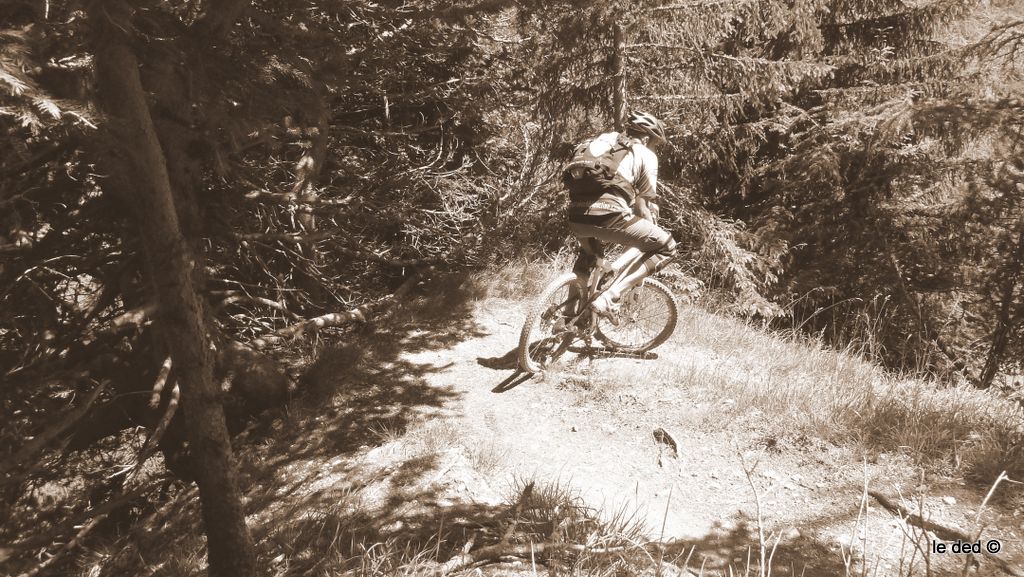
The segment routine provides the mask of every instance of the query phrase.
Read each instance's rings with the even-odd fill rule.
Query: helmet
[[[646,135],[655,141],[659,142],[663,142],[667,141],[664,124],[660,120],[649,114],[641,112],[634,112],[630,114],[626,124],[626,129],[628,133]]]

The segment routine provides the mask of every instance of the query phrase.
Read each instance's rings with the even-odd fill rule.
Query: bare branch
[[[71,410],[52,426],[38,435],[11,456],[7,460],[0,462],[0,474],[4,474],[21,466],[25,461],[41,452],[54,440],[81,420],[88,412],[93,404],[107,385],[108,381],[103,381],[96,386],[79,406]]]
[[[120,315],[111,321],[110,327],[101,331],[101,334],[117,334],[126,329],[139,327],[147,323],[157,311],[157,304],[151,303],[125,312]]]
[[[438,574],[445,575],[458,571],[476,563],[497,561],[506,556],[521,557],[528,558],[532,556],[565,551],[603,555],[619,554],[634,548],[643,548],[642,544],[605,547],[592,547],[582,544],[559,542],[544,542],[538,543],[513,544],[503,543],[481,548],[475,551],[457,555],[440,566],[437,570]]]
[[[219,303],[219,307],[223,307],[238,302],[249,302],[261,305],[277,310],[294,319],[300,319],[301,317],[287,308],[284,303],[261,297],[254,296],[243,293],[239,291],[228,291],[224,299]]]
[[[408,279],[391,295],[377,302],[365,304],[346,312],[325,314],[281,329],[271,335],[257,339],[253,343],[254,347],[259,348],[278,342],[286,338],[296,338],[304,334],[308,330],[317,330],[328,327],[340,326],[354,321],[365,322],[375,313],[387,306],[396,303],[412,290],[424,275],[424,273],[418,273],[413,275]]]
[[[341,207],[348,206],[353,201],[353,197],[348,197],[341,199],[319,198],[304,198],[300,199],[299,195],[293,192],[283,193],[275,193],[267,191],[255,190],[246,194],[245,198],[253,200],[269,200],[292,204],[307,205],[313,207]]]
[[[169,402],[162,417],[144,443],[135,460],[135,463],[125,480],[130,479],[136,475],[146,461],[154,454],[163,435],[167,429],[176,412],[180,399],[180,390],[179,386],[176,382],[171,390]],[[169,362],[164,364],[169,367]]]
[[[162,392],[166,384],[172,365],[172,359],[169,355],[162,364],[156,380],[152,389],[152,392],[149,404],[150,408],[154,410],[158,408]]]
[[[346,237],[346,233],[338,228],[304,234],[296,233],[250,233],[236,234],[235,238],[241,241],[268,242],[283,242],[297,244],[308,244]],[[432,264],[438,259],[392,259],[367,251],[333,245],[330,250],[358,258],[368,260],[396,267],[414,267]]]
[[[33,248],[31,244],[26,243],[24,244],[0,244],[0,256],[10,254],[14,254],[27,251]]]
[[[957,529],[944,526],[924,518],[917,514],[911,512],[905,507],[892,501],[878,491],[868,491],[869,495],[874,498],[887,510],[900,517],[907,523],[933,533],[942,540],[951,541],[959,540],[963,542],[974,542],[971,536]],[[1024,572],[1004,559],[990,553],[982,546],[982,553],[994,562],[1006,573],[1015,577],[1024,577]]]
[[[749,0],[696,0],[698,1],[687,2],[655,7],[644,10],[646,12],[657,12],[681,10],[685,10],[697,8],[705,8],[714,7],[726,4],[749,2]]]
[[[0,168],[0,178],[5,178],[9,176],[22,173],[29,169],[50,161],[56,158],[63,152],[75,146],[78,142],[73,139],[68,139],[45,149],[37,153],[31,157],[19,163]],[[13,197],[5,198],[0,202],[0,207],[2,207],[8,202],[22,195],[18,195]]]

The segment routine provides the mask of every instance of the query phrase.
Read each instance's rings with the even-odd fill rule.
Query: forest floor
[[[243,455],[243,481],[261,550],[279,575],[322,572],[334,561],[329,553],[343,540],[371,543],[461,531],[466,541],[483,518],[504,514],[516,491],[529,480],[572,488],[585,503],[609,517],[631,515],[652,539],[683,540],[693,551],[688,568],[709,575],[757,573],[759,517],[776,575],[961,575],[965,556],[931,552],[932,534],[923,534],[865,495],[865,485],[945,526],[972,533],[982,524],[981,545],[998,538],[1004,562],[1024,567],[1020,499],[1015,486],[1003,483],[976,521],[989,484],[966,481],[957,468],[959,455],[949,454],[949,466],[920,466],[912,447],[879,448],[835,429],[833,416],[813,397],[798,399],[824,373],[839,377],[839,387],[882,377],[882,372],[859,359],[790,342],[737,322],[685,305],[674,338],[657,349],[657,358],[589,358],[573,355],[545,375],[518,379],[512,359],[526,305],[506,293],[452,282],[379,327],[369,328],[346,344],[323,349],[305,379],[306,393],[286,413],[255,432]],[[655,428],[667,429],[678,440],[678,456],[654,438]],[[1002,574],[992,561],[980,556],[972,574]],[[437,544],[436,555],[442,562],[450,553]]]

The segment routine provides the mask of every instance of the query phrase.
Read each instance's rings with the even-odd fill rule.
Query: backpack
[[[605,153],[597,157],[590,153],[591,140],[576,147],[573,158],[563,167],[562,180],[569,192],[570,202],[575,203],[594,202],[604,195],[610,193],[623,197],[628,203],[633,199],[632,185],[616,171],[626,154],[631,154],[632,139],[620,133],[614,145]]]

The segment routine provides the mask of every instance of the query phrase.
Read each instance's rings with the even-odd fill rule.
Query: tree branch
[[[277,331],[272,335],[256,339],[253,343],[254,347],[261,348],[270,344],[278,343],[287,338],[296,338],[302,335],[308,330],[318,330],[323,328],[343,325],[353,321],[366,322],[374,314],[388,305],[396,303],[412,290],[425,275],[426,271],[422,273],[416,273],[410,277],[391,295],[377,302],[365,304],[346,312],[338,313],[331,313],[303,321],[281,329]]]
[[[719,6],[723,4],[740,3],[745,2],[750,0],[698,0],[696,1],[679,3],[670,5],[654,7],[644,10],[646,12],[658,12],[712,7]]]
[[[55,424],[38,435],[5,461],[0,462],[0,474],[5,474],[23,465],[25,461],[41,452],[54,440],[81,420],[87,413],[100,394],[107,387],[108,381],[102,381],[95,387],[81,404],[67,413]]]
[[[306,234],[294,233],[247,233],[235,234],[234,237],[240,241],[267,242],[287,242],[297,244],[304,244],[320,242],[346,236],[345,232],[339,229],[331,229]],[[390,259],[368,251],[354,249],[337,245],[333,245],[330,250],[358,258],[368,260],[396,267],[414,267],[433,264],[439,259]]]
[[[152,303],[127,311],[116,317],[111,321],[110,326],[99,331],[98,335],[116,335],[127,329],[136,328],[142,326],[148,322],[158,310],[156,303]]]
[[[582,544],[558,542],[514,544],[501,543],[458,555],[448,560],[437,569],[437,573],[442,576],[465,568],[476,563],[496,561],[507,556],[528,558],[533,556],[566,551],[599,555],[619,554],[633,548],[639,548],[640,545],[601,547],[590,547]]]
[[[172,367],[172,359],[169,355],[162,364],[153,387],[149,405],[151,409],[156,410],[159,405],[163,390],[165,386]]]
[[[147,438],[142,448],[139,452],[135,463],[125,480],[130,479],[136,475],[143,465],[155,452],[161,439],[171,422],[175,414],[179,404],[180,398],[180,388],[176,382],[171,391],[167,407],[160,420]]]
[[[35,154],[31,157],[23,161],[13,165],[0,168],[0,178],[5,178],[9,176],[25,172],[29,168],[48,162],[58,157],[61,153],[77,144],[76,139],[66,139],[43,150]],[[21,195],[5,198],[0,201],[0,207],[11,201]]]
[[[255,190],[245,194],[245,198],[252,200],[270,200],[279,202],[290,203],[315,207],[341,207],[350,205],[353,201],[353,197],[348,197],[341,199],[319,198],[301,198],[295,192],[281,193],[277,193],[266,191]]]
[[[294,319],[301,319],[301,317],[287,308],[283,303],[266,298],[249,295],[239,291],[228,291],[225,295],[224,299],[218,303],[218,307],[221,308],[230,304],[238,302],[249,302],[265,306],[278,311]]]
[[[7,255],[13,255],[21,252],[25,252],[33,248],[32,244],[24,243],[26,244],[0,244],[0,256]]]

